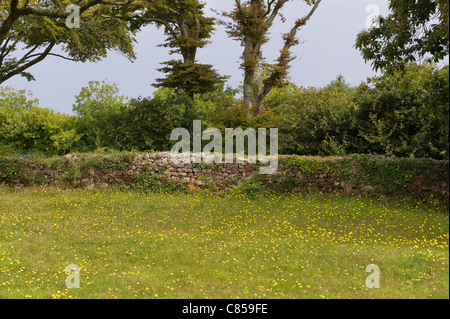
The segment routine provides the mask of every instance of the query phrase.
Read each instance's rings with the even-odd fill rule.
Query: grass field
[[[172,194],[145,194],[133,191],[105,190],[64,190],[40,188],[21,190],[0,189],[0,298],[320,298],[449,298],[449,216],[447,208],[434,204],[416,206],[402,201],[382,202],[366,198],[334,195],[274,196],[251,198],[238,195],[223,196]],[[75,263],[80,269],[80,288],[67,289],[65,267]],[[371,263],[380,268],[380,288],[366,288],[367,267]]]

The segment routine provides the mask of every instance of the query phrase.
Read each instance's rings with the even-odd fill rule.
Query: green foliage
[[[266,108],[258,115],[248,118],[247,113],[246,106],[242,104],[242,101],[235,97],[239,91],[238,89],[233,89],[228,87],[221,90],[202,95],[202,99],[214,104],[215,108],[211,108],[211,112],[206,113],[204,122],[210,126],[219,129],[224,134],[226,128],[243,128],[241,129],[253,128],[256,130],[259,128],[271,128],[276,127],[273,122],[274,114],[270,108]]]
[[[201,120],[204,130],[208,127],[225,128],[222,116],[226,109],[230,107],[227,118],[232,119],[236,117],[234,106],[236,102],[234,95],[236,91],[222,86],[215,91],[202,94],[195,94],[194,98],[189,97],[183,90],[179,89],[159,88],[153,95],[153,97],[135,99],[131,101],[127,117],[127,121],[129,129],[125,130],[126,140],[123,144],[130,148],[134,148],[139,151],[151,150],[156,151],[169,151],[176,141],[170,141],[170,134],[174,128],[182,127],[187,129],[192,132],[193,120]]]
[[[213,69],[212,65],[200,64],[191,62],[187,63],[183,63],[183,61],[177,61],[174,60],[163,63],[164,67],[157,70],[167,74],[165,78],[156,79],[157,83],[153,85],[157,87],[176,88],[180,88],[184,90],[188,96],[193,98],[196,93],[204,93],[216,90],[218,86],[224,82],[227,77],[221,76]]]
[[[133,163],[134,159],[135,159],[137,154],[137,150],[135,149],[131,149],[130,151],[126,151],[126,150],[121,152],[121,155],[126,157],[126,158],[130,164]]]
[[[303,176],[299,177],[286,174],[282,173],[279,173],[272,176],[272,180],[271,182],[270,189],[275,193],[283,194],[290,193],[295,189],[300,186],[304,187],[306,180]]]
[[[0,181],[4,181],[11,182],[13,177],[18,176],[23,172],[23,165],[17,161],[8,158],[4,158],[0,157]]]
[[[69,184],[69,185],[74,183],[77,179],[79,179],[81,172],[80,167],[73,161],[69,159],[65,161],[64,160],[62,167],[62,171],[63,169],[64,173],[61,177],[62,181],[65,183]]]
[[[358,88],[352,88],[340,77],[323,88],[298,88],[292,85],[279,89],[274,89],[267,99],[266,109],[272,110],[266,118],[266,123],[279,128],[279,154],[290,154],[320,156],[344,156],[350,154],[373,154],[404,157],[427,157],[439,159],[449,159],[449,143],[448,132],[449,122],[448,65],[441,68],[431,64],[415,65],[407,65],[405,72],[397,72],[392,75],[387,74],[369,79],[368,84],[362,83]]]
[[[163,0],[161,1],[147,1],[143,9],[143,14],[138,16],[133,19],[137,24],[147,24],[151,23],[163,28],[167,37],[166,42],[160,46],[171,48],[170,54],[178,53],[182,55],[185,62],[194,62],[197,49],[207,45],[214,30],[215,18],[207,17],[204,12],[205,3],[197,0]]]
[[[435,141],[440,140],[444,143],[441,148],[441,152],[446,150],[447,155],[443,154],[443,157],[448,158],[449,116],[449,67],[448,65],[440,70],[438,69],[433,69],[427,72],[425,80],[424,91],[422,96],[422,105],[423,111],[421,131],[415,136],[416,142],[422,144],[427,143],[427,141]],[[439,147],[432,150],[440,152]],[[447,147],[445,144],[447,141]]]
[[[0,141],[0,155],[3,156],[7,156],[14,155],[16,152],[14,148],[10,145],[4,143],[4,141]]]
[[[423,173],[422,169],[417,171],[417,166],[411,166],[412,163],[406,159],[392,160],[394,159],[384,159],[380,160],[365,156],[360,158],[359,162],[365,174],[368,174],[370,181],[383,187],[387,192],[391,193],[405,186],[409,182],[413,181],[415,173]],[[432,164],[432,161],[425,164]]]
[[[281,154],[314,155],[343,155],[356,152],[356,140],[358,129],[356,125],[355,114],[357,106],[353,101],[353,91],[341,76],[323,88],[298,88],[292,85],[279,89],[275,89],[267,96],[267,106],[273,109],[275,115],[272,120],[274,126],[279,128],[279,146]]]
[[[12,113],[20,113],[24,111],[29,110],[32,106],[36,107],[40,104],[38,99],[32,99],[32,93],[25,90],[16,90],[10,87],[6,86],[7,87],[0,87],[0,109]]]
[[[335,158],[325,158],[303,157],[295,155],[294,156],[281,158],[282,163],[288,166],[294,166],[298,168],[301,172],[306,174],[319,173],[336,172],[336,163]]]
[[[364,155],[355,155],[346,158],[339,163],[338,171],[339,175],[349,182],[356,185],[371,185],[376,187],[377,191],[384,194],[392,194],[400,192],[412,182],[418,180],[427,179],[423,186],[431,185],[440,180],[442,181],[448,174],[449,164],[448,160],[444,161],[438,161],[430,159],[398,158]],[[408,191],[420,193],[421,189],[414,189],[414,187]]]
[[[80,28],[70,28],[66,26],[66,18],[72,13],[66,11],[66,7],[74,2],[69,0],[62,0],[58,1],[11,1],[7,4],[4,0],[0,6],[0,49],[2,53],[0,57],[0,84],[14,76],[19,75],[31,80],[35,80],[27,70],[50,55],[61,56],[61,55],[50,53],[55,46],[60,45],[66,54],[65,58],[77,61],[98,61],[106,57],[108,50],[116,50],[127,56],[130,60],[135,58],[133,50],[134,32],[122,17],[130,7],[128,1],[120,0],[109,3],[92,0],[81,0],[76,3],[80,8]]]
[[[95,146],[95,148],[108,147],[120,149],[119,139],[121,139],[122,127],[126,125],[126,117],[123,117],[127,110],[127,98],[123,96],[119,95],[119,90],[116,84],[109,84],[105,81],[90,81],[87,86],[82,88],[80,92],[75,98],[75,103],[72,107],[77,116],[79,133],[83,133],[82,144],[86,146]]]
[[[134,183],[136,188],[145,192],[149,192],[170,193],[184,190],[181,182],[175,181],[169,179],[165,176],[161,175],[155,176],[151,176],[141,173],[137,173],[134,178]]]
[[[50,156],[56,154],[63,154],[73,147],[81,137],[76,131],[76,127],[73,117],[55,112],[49,109],[38,107],[38,99],[32,100],[25,95],[25,91],[17,91],[7,88],[1,90],[0,109],[0,145],[1,155],[22,152],[41,152]]]
[[[389,7],[391,13],[385,17],[380,17],[379,26],[360,32],[357,37],[355,47],[361,51],[365,61],[371,61],[375,70],[382,69],[392,72],[398,69],[403,69],[406,64],[424,59],[437,62],[449,55],[449,0],[426,0],[416,1],[390,0]]]
[[[170,139],[170,134],[173,129],[179,127],[183,127],[188,128],[192,127],[192,122],[196,117],[195,106],[193,100],[180,90],[165,89],[161,88],[155,93],[153,98],[143,98],[132,100],[130,104],[129,116],[130,116],[127,146],[139,150],[157,150],[161,151],[170,149],[173,143]]]
[[[360,141],[360,147],[357,153],[372,153],[407,157],[412,156],[416,157],[449,158],[449,137],[448,133],[449,119],[449,89],[448,66],[439,69],[435,65],[426,64],[419,66],[413,64],[406,67],[405,72],[397,72],[392,75],[388,74],[370,79],[368,84],[363,84],[358,87],[355,100],[358,106],[357,119],[357,125],[359,129]]]
[[[17,91],[9,87],[0,87],[0,155],[13,155],[16,151],[14,146],[7,138],[7,134],[8,126],[11,127],[12,123],[18,122],[21,113],[28,110],[33,106],[38,106],[39,102],[36,98],[32,100],[32,96],[31,92],[27,92],[24,90]]]
[[[244,194],[249,197],[252,198],[263,195],[267,193],[267,191],[264,185],[264,178],[260,175],[253,175],[252,177],[248,178],[242,180],[242,182],[232,188],[231,192],[237,194]]]
[[[77,96],[73,108],[77,116],[63,115],[37,106],[39,102],[24,91],[17,91],[7,88],[0,90],[0,154],[7,155],[30,153],[37,153],[47,156],[66,154],[70,152],[100,152],[103,148],[117,152],[169,151],[176,141],[169,141],[172,130],[179,127],[185,128],[192,133],[193,120],[202,120],[203,129],[210,127],[218,128],[224,134],[226,128],[279,128],[279,154],[317,156],[346,156],[350,154],[366,154],[420,158],[449,159],[449,68],[426,64],[419,66],[411,63],[402,73],[387,74],[373,78],[355,88],[349,86],[341,76],[323,88],[304,88],[291,85],[275,89],[268,95],[265,107],[258,116],[248,117],[247,109],[237,95],[238,91],[223,85],[210,92],[190,96],[182,89],[159,88],[152,97],[135,99],[128,102],[126,97],[120,96],[116,85],[92,81]],[[201,141],[205,145],[210,141]]]
[[[183,60],[173,60],[162,63],[163,67],[158,70],[168,75],[164,78],[157,79],[156,87],[176,88],[184,90],[189,97],[193,98],[195,94],[207,92],[215,90],[217,86],[224,82],[228,78],[219,75],[217,71],[210,65],[197,63],[197,51],[207,45],[214,31],[215,19],[206,16],[204,11],[205,3],[197,0],[165,0],[161,1],[148,1],[144,6],[142,14],[132,19],[138,24],[145,24],[152,23],[159,27],[163,27],[168,39],[161,46],[171,48],[170,55],[178,53],[182,55]]]
[[[298,17],[290,31],[282,35],[283,45],[279,52],[281,53],[273,64],[266,63],[263,53],[262,47],[269,39],[270,30],[276,18],[280,15],[283,21],[286,21],[281,12],[290,0],[274,0],[272,1],[252,0],[250,1],[236,1],[233,9],[229,12],[223,12],[222,15],[230,20],[221,23],[226,26],[226,31],[229,36],[242,44],[243,50],[241,67],[244,73],[243,84],[243,103],[247,111],[247,116],[260,115],[263,109],[265,99],[274,87],[281,87],[288,84],[286,80],[291,62],[295,59],[290,52],[292,47],[299,44],[297,37],[297,33],[301,27],[305,26],[320,4],[321,0],[304,0],[307,5],[312,7],[307,15]],[[266,71],[261,72],[261,66]]]
[[[150,176],[143,174],[136,174],[134,178],[134,182],[136,186],[140,189],[147,191],[156,191],[158,182],[157,179],[152,176]]]

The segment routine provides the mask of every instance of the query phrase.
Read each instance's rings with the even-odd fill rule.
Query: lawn
[[[63,190],[48,188],[35,188],[20,190],[0,188],[0,298],[319,298],[449,298],[449,209],[437,204],[415,205],[399,200],[381,201],[369,198],[334,195],[269,195],[253,198],[240,195],[145,194],[137,191],[105,190]],[[65,267],[74,263],[80,268],[80,288],[67,288]],[[376,264],[380,270],[380,288],[366,288],[366,266]]]

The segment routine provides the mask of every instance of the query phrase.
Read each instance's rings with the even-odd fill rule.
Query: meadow
[[[0,187],[0,298],[264,298],[312,298],[316,299],[335,298],[449,298],[449,208],[437,203],[414,204],[405,200],[379,200],[360,196],[328,195],[268,195],[251,197],[235,194],[217,196],[209,194],[165,194],[113,189],[73,190],[38,187],[18,190]],[[65,268],[70,264],[76,264],[80,270],[80,288],[67,289]],[[380,288],[366,288],[366,266],[376,264],[380,270]]]

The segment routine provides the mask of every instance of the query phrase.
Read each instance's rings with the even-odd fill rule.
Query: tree
[[[215,18],[206,17],[203,10],[205,5],[197,0],[156,0],[152,1],[147,1],[145,15],[136,19],[142,23],[151,23],[155,24],[159,27],[163,27],[167,38],[165,43],[160,46],[171,48],[170,54],[178,53],[182,55],[184,63],[194,63],[196,60],[196,55],[199,48],[203,48],[208,44],[214,30]]]
[[[168,75],[164,78],[159,78],[155,81],[159,82],[153,86],[157,87],[176,88],[182,88],[189,97],[193,98],[194,94],[211,92],[219,88],[219,87],[227,77],[221,76],[213,69],[212,65],[195,63],[191,62],[185,63],[178,60],[172,60],[163,63],[164,67],[157,70],[160,70]]]
[[[117,0],[113,1],[93,0],[83,0],[75,1],[79,9],[80,26],[71,28],[66,25],[66,21],[71,19],[76,10],[67,10],[67,6],[74,2],[67,0],[28,0],[24,1],[14,0],[9,1],[1,0],[0,13],[0,84],[16,75],[24,76],[29,80],[35,80],[27,70],[49,56],[55,56],[75,61],[97,61],[106,56],[109,50],[116,50],[122,53],[130,59],[136,58],[133,51],[134,32],[128,27],[127,22],[115,17],[117,15],[123,15],[123,11],[134,1],[130,0]],[[66,52],[67,56],[52,53],[51,51],[58,45],[62,45],[62,49]]]
[[[166,78],[157,79],[156,87],[183,88],[191,98],[195,93],[202,93],[214,90],[217,86],[225,81],[227,77],[221,76],[213,68],[211,65],[197,63],[196,56],[199,49],[205,47],[208,43],[214,31],[215,19],[210,17],[206,17],[204,11],[205,4],[197,0],[155,0],[153,1],[143,1],[143,14],[136,13],[136,14],[127,18],[132,23],[139,26],[141,25],[154,24],[159,27],[163,27],[168,39],[160,46],[171,48],[170,54],[181,54],[183,60],[173,60],[162,63],[165,66],[158,70],[167,74]]]
[[[84,141],[86,145],[95,146],[96,148],[107,147],[115,148],[119,137],[122,114],[127,110],[127,98],[118,94],[119,90],[116,84],[109,85],[104,80],[101,84],[99,81],[90,81],[87,87],[83,87],[80,92],[75,98],[75,103],[72,108],[76,114],[78,119],[78,128],[84,135]]]
[[[355,101],[358,105],[357,124],[361,138],[361,152],[401,156],[402,157],[430,157],[440,159],[449,159],[449,66],[440,68],[432,64],[425,63],[421,65],[415,64],[406,65],[404,71],[399,70],[369,79],[368,84],[363,83],[358,87]]]
[[[285,81],[290,64],[295,58],[291,54],[290,49],[299,43],[296,37],[298,30],[306,24],[318,7],[322,0],[305,0],[306,3],[312,7],[308,14],[296,21],[290,31],[283,35],[284,44],[281,50],[278,58],[274,64],[266,64],[262,65],[263,58],[261,50],[262,46],[268,41],[268,33],[276,17],[280,15],[282,9],[289,0],[249,0],[247,1],[235,0],[235,8],[230,13],[223,13],[224,16],[230,18],[232,22],[225,23],[229,36],[241,42],[244,49],[242,57],[243,61],[241,66],[244,71],[243,91],[244,97],[244,103],[249,116],[251,116],[251,109],[256,106],[256,113],[259,114],[262,110],[264,99],[274,87],[280,87],[286,84]],[[261,74],[261,65],[267,69],[267,75],[263,78]]]
[[[406,64],[422,60],[437,62],[449,55],[449,0],[391,0],[389,6],[392,13],[385,17],[379,17],[379,25],[360,32],[357,37],[355,47],[360,50],[364,59],[372,62],[372,66],[376,70],[382,69],[391,73],[397,69],[404,69]]]

